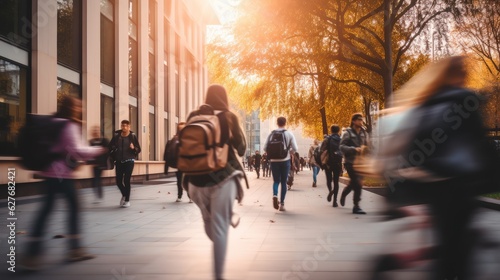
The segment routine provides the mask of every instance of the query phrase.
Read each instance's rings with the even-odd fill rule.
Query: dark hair
[[[285,126],[286,124],[286,118],[284,117],[278,117],[277,120],[277,125],[281,127],[281,126]]]
[[[60,104],[57,111],[56,116],[56,117],[70,120],[74,122],[81,123],[82,121],[82,105],[81,100],[75,97],[68,95],[64,95],[66,96],[63,96]]]
[[[360,113],[354,113],[351,118],[351,126],[350,124],[351,128],[353,126],[353,122],[359,118],[363,118],[363,115]]]
[[[123,120],[122,119],[121,124],[125,124],[130,125],[130,121],[128,120]]]
[[[340,131],[340,127],[337,125],[335,124],[330,127],[331,131],[331,133],[335,133],[335,134],[339,132]]]

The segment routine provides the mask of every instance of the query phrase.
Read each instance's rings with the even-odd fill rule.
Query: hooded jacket
[[[228,100],[227,94],[225,88],[220,85],[212,85],[207,89],[207,93],[205,103],[213,107],[213,110],[222,111],[228,122],[230,133],[229,143],[230,147],[228,157],[228,162],[225,168],[208,174],[200,175],[193,175],[187,176],[188,181],[192,184],[199,187],[206,187],[215,185],[222,182],[231,175],[234,171],[239,170],[244,172],[239,161],[238,156],[243,156],[246,150],[246,140],[243,132],[239,124],[238,117],[233,113],[229,111]],[[192,117],[198,114],[197,110],[190,113],[188,120]]]

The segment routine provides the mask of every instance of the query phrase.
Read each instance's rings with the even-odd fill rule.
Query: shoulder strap
[[[221,129],[221,138],[220,145],[221,147],[225,144],[229,143],[230,134],[229,131],[229,127],[227,117],[225,114],[225,111],[221,112],[216,115],[218,117]]]

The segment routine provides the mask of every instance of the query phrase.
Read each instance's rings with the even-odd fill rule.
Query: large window
[[[114,19],[114,6],[112,1],[108,0],[101,0],[101,32],[100,36],[101,52],[101,81],[109,85],[114,86],[115,80],[115,58]]]
[[[137,0],[129,0],[129,63],[128,67],[129,77],[129,93],[131,96],[138,97],[138,49],[137,36],[138,14],[138,4]]]
[[[115,127],[114,115],[115,111],[114,101],[111,97],[101,94],[101,121],[100,125],[101,131],[101,135],[108,139],[112,139],[114,133]]]
[[[149,96],[149,104],[153,105],[157,104],[155,103],[156,95],[156,81],[155,60],[155,55],[151,53],[149,53],[149,71],[148,76]]]
[[[81,26],[82,20],[81,6],[82,8],[81,0],[57,0],[58,7],[57,18],[57,53],[58,63],[59,63],[75,70],[80,71],[81,69],[81,53],[82,39],[81,41],[82,30]]]
[[[27,112],[27,85],[28,69],[19,65],[10,62],[0,57],[0,156],[12,156],[16,154],[17,135],[20,128],[24,123]]]
[[[139,138],[139,133],[138,116],[138,109],[136,106],[130,105],[129,106],[129,120],[131,124],[131,129]],[[140,144],[142,144],[141,142]],[[121,123],[121,120],[120,121]]]
[[[57,80],[57,101],[58,109],[61,104],[61,102],[64,96],[68,95],[81,99],[81,90],[80,86],[77,85],[59,78]]]
[[[30,49],[32,36],[31,23],[31,10],[32,0],[0,0],[0,38],[25,49]]]
[[[169,71],[167,60],[167,53],[165,53],[164,68],[163,74],[164,86],[164,109],[167,113],[169,110],[169,81],[168,77]]]

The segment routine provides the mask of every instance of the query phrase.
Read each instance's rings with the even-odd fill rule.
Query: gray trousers
[[[230,224],[233,211],[233,204],[236,198],[239,176],[234,176],[217,185],[209,187],[199,187],[189,184],[189,193],[192,200],[200,209],[204,223],[205,231],[207,235],[213,243],[214,269],[215,279],[222,279],[223,270],[226,256],[228,239],[228,231]]]

